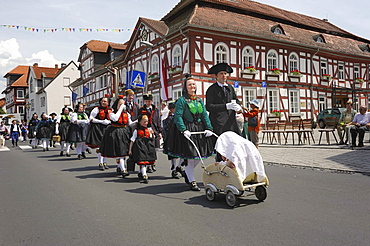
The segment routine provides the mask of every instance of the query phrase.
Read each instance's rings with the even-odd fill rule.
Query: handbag
[[[248,126],[252,127],[256,127],[258,124],[258,118],[259,117],[255,116],[248,119]]]
[[[52,140],[55,142],[60,142],[60,135],[53,135]]]

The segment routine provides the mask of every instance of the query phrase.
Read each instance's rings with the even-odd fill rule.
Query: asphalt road
[[[55,149],[45,153],[40,150],[12,148],[9,152],[0,151],[0,245],[203,245],[367,245],[370,241],[370,177],[359,174],[344,174],[279,166],[266,166],[266,172],[270,180],[267,199],[260,203],[254,196],[239,198],[240,206],[232,209],[226,205],[224,196],[219,195],[214,202],[207,201],[203,190],[199,192],[190,191],[183,181],[170,178],[169,164],[165,156],[161,153],[157,163],[158,171],[150,175],[149,184],[139,184],[136,174],[131,174],[126,180],[115,174],[114,160],[108,160],[112,168],[107,171],[98,171],[94,154],[88,155],[88,159],[78,161],[75,154],[70,157],[58,157],[59,151]],[[196,171],[197,183],[203,188],[201,177],[202,171],[199,165]],[[211,157],[206,163],[212,163]]]

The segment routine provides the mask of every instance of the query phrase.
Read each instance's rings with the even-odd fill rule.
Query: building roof
[[[140,21],[144,23],[155,32],[159,35],[161,36],[165,36],[166,35],[168,31],[168,27],[165,23],[164,21],[160,21],[146,18],[140,17],[139,20]]]
[[[351,54],[370,56],[370,52],[365,52],[360,49],[358,45],[369,44],[370,41],[352,34],[344,30],[339,28],[327,21],[288,11],[249,0],[237,0],[233,1],[223,0],[182,0],[162,19],[170,26],[169,34],[177,32],[179,27],[185,25],[201,28],[209,29],[220,32],[221,31],[273,40],[298,44],[318,48]],[[274,34],[270,29],[279,24],[284,31],[285,35]],[[319,34],[322,35],[326,42],[325,44],[316,42],[313,37]]]
[[[80,52],[79,56],[78,61],[81,61],[82,56],[82,52],[81,51],[86,48],[88,48],[91,52],[95,52],[104,53],[108,52],[109,47],[110,47],[117,50],[126,50],[127,45],[126,43],[122,44],[110,42],[103,41],[97,40],[91,40],[87,42],[80,47]]]
[[[21,75],[21,76],[9,86],[14,87],[23,87],[28,86],[27,81],[29,66],[25,66],[21,65],[18,66],[9,72],[3,77],[6,78],[11,75]]]
[[[56,76],[60,69],[56,66],[54,68],[46,67],[40,67],[36,65],[34,65],[31,67],[34,72],[36,79],[49,78],[54,78]]]

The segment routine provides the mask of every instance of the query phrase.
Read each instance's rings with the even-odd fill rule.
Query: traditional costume
[[[70,113],[73,109],[69,108],[66,107],[62,109],[62,113],[58,116],[56,124],[56,134],[60,136],[60,156],[64,156],[64,148],[65,146],[66,156],[69,157],[70,155],[70,142],[67,141],[67,136],[71,122],[71,118]],[[68,109],[68,113],[64,112]]]
[[[126,111],[130,114],[131,118],[132,122],[133,121],[137,120],[139,113],[139,108],[140,108],[138,104],[133,101],[132,99],[131,103],[127,98],[130,95],[134,95],[134,91],[130,89],[129,89],[125,91],[126,96],[126,101],[125,103],[126,107]]]
[[[127,169],[125,166],[125,157],[128,156],[131,133],[132,133],[131,129],[129,126],[131,123],[130,114],[125,111],[125,105],[121,104],[119,109],[117,111],[118,101],[124,99],[120,98],[113,104],[113,109],[115,113],[111,112],[109,116],[111,121],[111,125],[107,128],[104,134],[100,147],[99,151],[103,157],[116,158],[117,163],[121,173],[124,177],[128,175]]]
[[[39,122],[39,120],[36,113],[34,113],[32,117],[29,121],[28,126],[28,131],[29,131],[28,135],[30,142],[31,145],[33,149],[38,147],[37,146],[38,141],[36,137],[35,130],[36,127]]]
[[[70,125],[67,138],[70,143],[74,143],[76,147],[76,151],[78,156],[78,159],[81,160],[82,158],[83,146],[85,142],[87,134],[89,121],[87,114],[84,112],[78,112],[78,108],[79,108],[81,104],[77,104],[75,111],[71,116],[71,125]]]
[[[36,133],[36,138],[42,140],[42,143],[43,151],[47,150],[47,151],[49,150],[48,145],[49,147],[49,142],[51,138],[51,126],[52,128],[51,120],[47,118],[46,119],[47,115],[46,114],[42,114],[41,119],[37,125],[35,129]]]
[[[55,147],[55,141],[53,141],[53,137],[56,133],[56,126],[57,118],[55,118],[56,115],[57,117],[57,114],[53,112],[48,116],[52,117],[50,119],[50,147]],[[54,116],[54,119],[53,117]]]

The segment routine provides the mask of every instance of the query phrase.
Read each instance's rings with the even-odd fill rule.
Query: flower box
[[[159,74],[157,73],[153,73],[149,75],[148,78],[152,80],[159,78]]]
[[[331,80],[331,75],[327,74],[323,74],[321,78],[322,80],[326,80],[327,81]]]
[[[353,81],[355,81],[355,83],[361,83],[361,84],[365,81],[361,78],[357,78]]]
[[[270,69],[270,72],[269,70],[267,74],[270,75],[281,75],[281,71],[277,68],[272,68],[274,69]]]
[[[258,74],[258,70],[256,70],[254,66],[248,66],[250,67],[245,67],[242,71],[242,73],[251,74]]]
[[[303,76],[299,70],[294,70],[292,71],[287,75],[291,77],[295,77],[299,78]]]
[[[174,66],[169,69],[169,74],[172,74],[181,72],[182,70],[181,66]]]
[[[272,115],[273,115],[277,117],[281,117],[282,111],[278,110],[274,110],[269,114]]]

